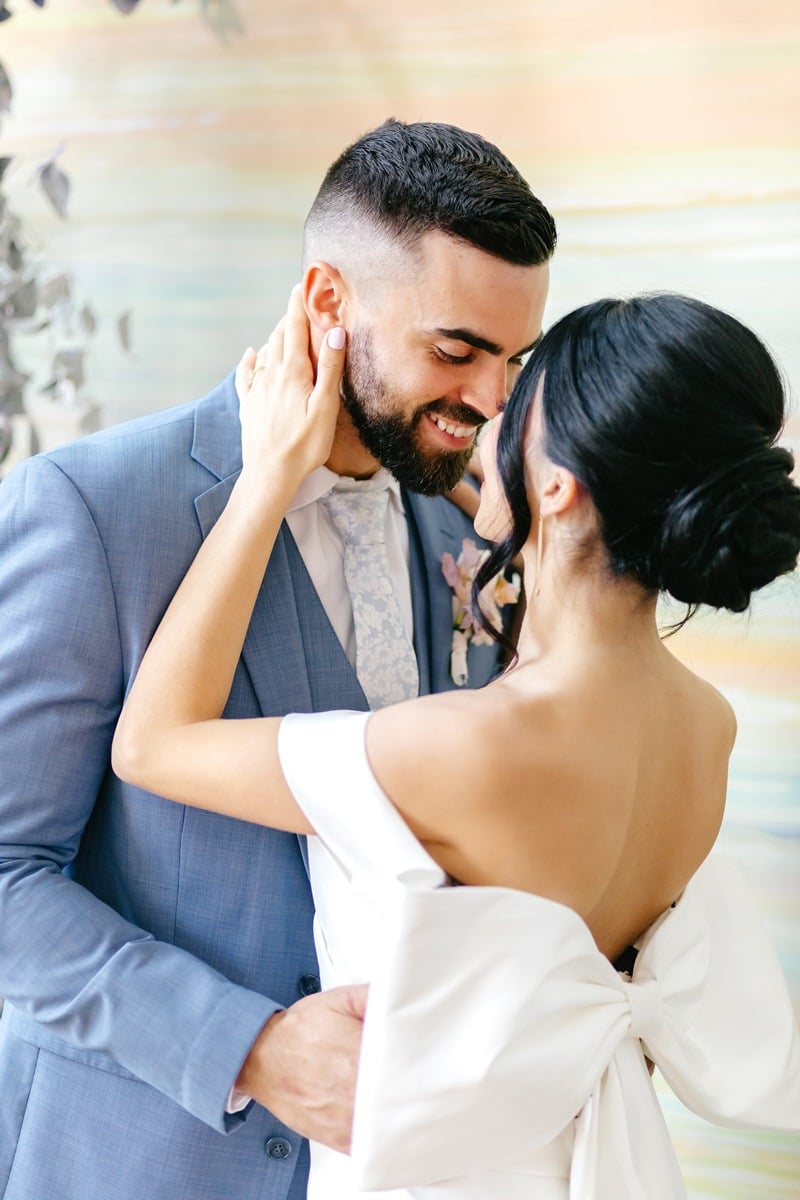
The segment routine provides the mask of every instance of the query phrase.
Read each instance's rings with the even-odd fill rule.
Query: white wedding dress
[[[313,1144],[308,1200],[626,1200],[678,1200],[687,1194],[643,1055],[650,1057],[682,1101],[701,1116],[724,1125],[800,1129],[800,1043],[791,1001],[779,963],[733,864],[715,854],[704,863],[679,900],[640,939],[632,979],[619,974],[597,948],[585,923],[573,910],[538,896],[502,888],[452,887],[377,785],[365,755],[365,727],[369,714],[339,712],[285,717],[279,735],[280,762],[293,793],[318,833],[309,839],[310,871],[316,906],[316,940],[323,986],[371,982],[356,1096],[352,1158]]]

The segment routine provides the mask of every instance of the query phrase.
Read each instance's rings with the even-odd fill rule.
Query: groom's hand
[[[367,985],[350,985],[336,988],[309,996],[273,1016],[263,1028],[244,1063],[235,1088],[252,1097],[295,1131],[341,1152],[349,1152],[351,1137],[355,1088],[367,991]]]

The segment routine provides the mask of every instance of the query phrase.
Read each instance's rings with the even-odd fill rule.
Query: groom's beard
[[[375,363],[371,332],[363,327],[353,330],[349,335],[346,365],[341,387],[343,403],[366,449],[406,488],[425,495],[438,495],[449,491],[463,476],[474,451],[474,439],[464,451],[432,451],[423,444],[420,428],[429,411],[446,412],[457,423],[476,424],[476,413],[470,409],[440,400],[425,405],[408,417],[402,412],[403,398],[391,390],[380,376]]]

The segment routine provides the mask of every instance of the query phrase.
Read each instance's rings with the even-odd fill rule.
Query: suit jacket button
[[[273,1137],[266,1140],[265,1145],[265,1151],[268,1156],[274,1159],[287,1159],[292,1153],[292,1145],[287,1139],[280,1137]]]
[[[308,996],[320,992],[321,988],[321,983],[318,976],[311,974],[305,974],[299,978],[299,990],[302,996]]]

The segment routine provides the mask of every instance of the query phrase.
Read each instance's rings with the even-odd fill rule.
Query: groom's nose
[[[468,378],[463,381],[459,391],[459,398],[462,403],[479,413],[484,419],[489,420],[497,415],[508,396],[507,365],[502,359],[487,356],[480,364],[475,364]]]

